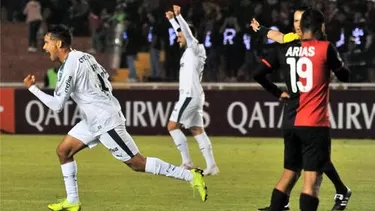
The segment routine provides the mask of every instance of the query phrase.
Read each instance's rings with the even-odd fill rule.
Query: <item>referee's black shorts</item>
[[[330,162],[331,142],[330,128],[326,127],[296,127],[292,129],[283,129],[284,147],[284,168],[290,170],[297,172],[303,169],[305,171],[311,171],[322,172],[323,167],[326,163]]]

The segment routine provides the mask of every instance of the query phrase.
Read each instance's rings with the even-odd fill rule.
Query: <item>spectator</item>
[[[37,50],[37,37],[38,31],[41,25],[42,19],[41,8],[40,3],[36,0],[30,0],[26,5],[23,12],[26,16],[26,22],[28,23],[29,27],[29,44],[28,51],[31,52],[36,52]]]
[[[84,36],[89,34],[88,20],[89,12],[90,14],[90,9],[88,3],[84,0],[72,0],[72,5],[69,12],[70,12],[70,22],[73,29],[73,34],[76,36]]]
[[[60,63],[58,62],[54,62],[52,68],[49,68],[45,75],[44,80],[44,87],[47,88],[54,89],[56,87],[57,79],[57,74],[60,67]]]
[[[98,16],[92,13],[90,14],[92,29],[92,33],[91,38],[92,48],[87,51],[93,54],[94,54],[98,52],[102,52],[103,53],[105,51],[107,34],[109,26],[107,22],[109,18],[109,14],[108,14],[106,9],[102,9],[100,16]]]
[[[235,16],[231,16],[226,18],[222,26],[221,27],[220,31],[223,35],[224,55],[226,74],[226,80],[234,82],[238,80],[236,78],[237,76],[237,72],[242,62],[243,57],[240,49],[242,44],[241,39],[240,33],[241,29]]]
[[[150,13],[149,12],[147,16],[150,24],[149,25],[149,27],[148,40],[150,44],[149,46],[151,70],[151,80],[160,80],[160,60],[161,40],[160,23],[157,22],[154,16]]]
[[[139,50],[139,44],[140,34],[138,31],[138,27],[131,21],[133,20],[129,20],[129,17],[126,17],[124,22],[125,26],[125,30],[123,34],[124,50],[123,55],[127,59],[121,59],[121,63],[124,64],[125,60],[129,70],[128,82],[134,82],[138,81],[137,73],[136,68],[135,62],[137,59],[137,54]]]
[[[177,36],[172,27],[168,21],[164,21],[163,30],[163,40],[165,52],[165,70],[166,80],[169,81],[177,81],[178,76],[178,72],[180,64],[180,50],[179,45],[177,42]]]
[[[206,68],[204,76],[206,80],[216,82],[219,80],[220,66],[220,49],[222,45],[221,40],[222,42],[222,37],[219,30],[220,28],[220,22],[222,15],[218,5],[203,4],[206,11],[206,19],[204,24],[203,35],[204,35],[203,42],[206,49],[207,57],[206,64]]]

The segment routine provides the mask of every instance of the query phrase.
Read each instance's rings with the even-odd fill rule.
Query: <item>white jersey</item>
[[[92,55],[79,51],[70,51],[66,60],[61,66],[58,72],[57,83],[54,93],[53,100],[47,98],[43,92],[39,90],[36,86],[32,86],[30,89],[38,98],[54,111],[61,111],[66,101],[71,97],[76,103],[82,114],[83,119],[88,126],[91,133],[95,135],[100,135],[110,130],[119,125],[124,123],[125,119],[121,111],[121,107],[117,99],[112,94],[112,88],[111,84],[108,80],[109,76],[105,69],[100,65]]]
[[[179,80],[179,84],[180,98],[187,97],[198,97],[203,95],[203,89],[201,85],[201,81],[203,73],[206,57],[206,53],[205,49],[203,45],[198,43],[198,42],[195,38],[190,45],[185,50],[182,56],[180,61]]]
[[[181,15],[176,16],[177,21],[178,19],[179,25],[176,20],[172,19],[169,20],[175,31],[177,34],[180,28],[185,37],[187,46],[182,57],[180,61],[179,82],[180,99],[188,97],[200,97],[204,96],[203,87],[202,89],[201,83],[206,57],[206,53],[205,49],[203,45],[198,43],[197,39],[193,35],[187,23]]]

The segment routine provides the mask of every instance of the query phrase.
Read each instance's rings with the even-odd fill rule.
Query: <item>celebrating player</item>
[[[329,94],[330,71],[333,71],[337,78],[342,81],[349,81],[349,70],[344,65],[337,51],[329,42],[324,40],[324,16],[319,10],[309,9],[303,13],[300,26],[301,32],[301,41],[293,41],[282,46],[267,56],[257,68],[254,75],[255,80],[276,97],[285,99],[283,128],[284,146],[284,172],[272,193],[271,204],[268,210],[273,211],[283,210],[288,197],[288,190],[294,185],[293,181],[302,169],[304,170],[304,186],[300,198],[300,210],[305,211],[316,211],[319,204],[318,193],[322,178],[322,173],[330,162],[330,150],[331,144],[329,114],[328,110]],[[266,75],[276,69],[282,69],[286,82],[288,93],[282,91],[274,84],[267,80]],[[348,202],[350,195],[350,189],[344,200]]]
[[[308,9],[308,7],[302,7],[297,9],[294,13],[294,32],[284,34],[280,32],[275,30],[271,30],[265,27],[260,25],[256,19],[252,19],[251,26],[254,31],[258,32],[260,35],[267,36],[267,38],[275,41],[279,43],[286,43],[291,42],[295,40],[299,40],[302,34],[301,30],[300,25],[301,18],[304,11]],[[324,166],[323,171],[332,182],[334,184],[336,191],[335,198],[334,196],[335,203],[332,210],[344,210],[346,207],[351,196],[351,191],[342,181],[332,162],[329,162]],[[298,179],[300,174],[297,174],[290,187],[291,189],[287,191],[288,196],[286,200],[284,206],[284,210],[289,210],[289,197],[290,193]],[[260,208],[259,210],[269,210],[269,206],[264,208]]]
[[[207,167],[202,174],[207,175],[215,175],[220,173],[215,161],[210,140],[204,130],[203,121],[203,106],[205,101],[205,97],[201,82],[206,56],[204,45],[198,43],[197,39],[193,35],[195,31],[194,27],[186,22],[180,13],[181,8],[175,4],[173,7],[174,13],[171,11],[166,12],[166,17],[170,22],[178,36],[178,41],[180,48],[184,49],[184,53],[181,58],[180,62],[179,81],[179,100],[175,106],[168,123],[168,130],[181,154],[182,160],[182,166],[188,169],[192,168],[192,161],[189,153],[187,141],[185,135],[180,129],[183,126],[189,129],[199,145],[199,147],[205,159]],[[174,19],[174,14],[179,23]]]
[[[121,107],[118,101],[112,94],[112,88],[108,78],[108,74],[105,70],[95,59],[92,55],[71,49],[72,37],[68,27],[61,25],[51,27],[44,38],[45,43],[43,49],[49,54],[52,61],[60,61],[62,64],[58,72],[58,82],[53,96],[46,94],[35,85],[35,79],[34,75],[29,75],[24,79],[24,83],[27,88],[48,107],[53,111],[60,112],[63,108],[67,100],[71,97],[83,113],[83,120],[76,124],[69,132],[58,146],[56,151],[61,164],[62,174],[63,174],[67,198],[64,200],[48,205],[48,208],[55,211],[61,210],[72,211],[77,211],[81,209],[81,204],[78,196],[77,173],[77,165],[74,159],[74,155],[86,147],[93,147],[100,142],[110,151],[115,158],[123,162],[135,171],[151,173],[157,175],[163,175],[187,181],[198,191],[203,201],[207,200],[207,193],[202,170],[196,169],[190,170],[167,163],[157,158],[151,157],[145,157],[141,154],[132,138],[126,130],[125,125],[125,119],[121,111]]]

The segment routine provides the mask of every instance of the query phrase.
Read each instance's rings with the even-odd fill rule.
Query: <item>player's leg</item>
[[[189,169],[193,167],[192,161],[189,152],[189,150],[186,136],[184,134],[181,130],[181,125],[179,122],[183,113],[185,111],[191,100],[191,98],[185,98],[187,99],[180,100],[177,102],[171,115],[169,121],[168,126],[168,130],[177,148],[180,152],[182,160],[182,164],[185,168]]]
[[[334,198],[335,203],[332,209],[333,210],[345,210],[348,203],[352,194],[352,191],[346,186],[344,184],[341,179],[332,162],[330,161],[323,167],[323,171],[332,182],[334,184],[336,191]]]
[[[112,153],[114,157],[123,162],[135,171],[142,172],[147,172],[156,175],[162,175],[173,178],[183,180],[190,182],[193,187],[199,192],[203,201],[207,200],[207,189],[203,177],[203,171],[198,169],[188,170],[182,167],[173,165],[162,160],[158,158],[152,157],[144,157],[139,151],[133,139],[126,130],[125,125],[120,125],[115,128],[100,136],[99,138],[103,145],[107,147]]]
[[[333,210],[345,210],[348,203],[352,194],[352,191],[346,186],[344,184],[341,180],[341,179],[332,162],[330,161],[325,164],[323,168],[323,171],[332,182],[334,184],[336,191],[334,198],[335,203],[332,209]]]
[[[322,181],[322,174],[321,172],[313,171],[306,171],[305,169],[304,174],[304,181],[303,190],[300,196],[300,210],[303,211],[315,211],[318,209],[319,201],[318,197],[319,193],[320,186]]]
[[[287,187],[285,192],[286,196],[286,199],[284,201],[283,210],[289,210],[290,204],[289,200],[290,198],[291,191],[292,191],[299,178],[301,174],[301,172],[297,172],[295,176],[291,178],[290,184]],[[265,206],[267,207],[259,208],[258,210],[264,211],[268,211],[270,208],[270,206]]]
[[[348,189],[343,182],[340,177],[335,167],[331,161],[330,161],[323,167],[323,171],[332,182],[334,184],[336,191],[336,193],[345,193],[349,190]]]
[[[88,131],[88,127],[85,123],[81,121],[70,130],[68,134],[64,137],[63,141],[59,144],[56,150],[61,166],[62,173],[67,196],[65,200],[59,201],[59,202],[48,205],[48,208],[52,210],[61,210],[76,211],[80,209],[80,205],[78,193],[77,176],[77,165],[74,159],[74,155],[81,150],[94,143],[95,139]]]
[[[272,193],[270,207],[266,208],[263,208],[263,210],[277,211],[282,210],[289,210],[289,194],[291,190],[295,183],[296,178],[300,172],[302,167],[302,163],[301,146],[300,141],[296,135],[294,130],[284,130],[283,134],[284,140],[284,171],[280,179],[276,185]]]
[[[204,130],[204,128],[199,126],[193,126],[189,128],[191,132],[198,144],[201,152],[205,160],[206,164],[206,168],[204,171],[204,175],[215,175],[219,173],[219,169],[214,158],[214,156],[211,142],[209,138]]]
[[[186,126],[184,127],[190,128],[191,132],[198,144],[201,152],[205,160],[206,164],[206,168],[204,171],[204,175],[215,175],[219,173],[219,170],[215,161],[211,142],[209,138],[204,129],[203,116],[203,110],[204,98],[200,99],[195,99],[191,107],[188,107],[187,112],[183,114],[181,122]]]
[[[307,127],[299,130],[299,135],[302,141],[303,171],[304,169],[304,181],[303,190],[300,196],[300,209],[303,211],[317,211],[319,204],[319,191],[322,180],[322,176],[323,170],[324,165],[330,161],[330,146],[331,148],[330,132],[329,128],[319,127]]]

